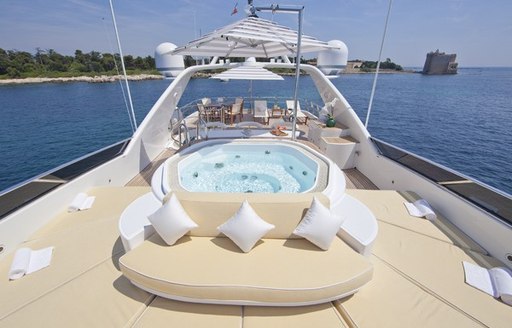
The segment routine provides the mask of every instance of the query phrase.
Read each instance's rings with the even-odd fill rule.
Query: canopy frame
[[[294,103],[292,125],[292,140],[296,140],[296,126],[297,118],[298,96],[299,83],[300,71],[300,58],[301,52],[302,34],[303,16],[304,6],[297,8],[282,8],[278,5],[272,5],[269,7],[257,7],[256,10],[261,11],[271,11],[272,13],[279,12],[289,12],[298,14],[298,26],[297,39],[296,62],[295,87],[294,94]]]

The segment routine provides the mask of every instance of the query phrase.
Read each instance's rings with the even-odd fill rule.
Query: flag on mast
[[[236,2],[235,6],[231,14],[232,15],[237,14],[238,10],[237,8],[238,4],[238,2]]]

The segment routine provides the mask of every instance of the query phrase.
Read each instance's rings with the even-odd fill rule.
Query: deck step
[[[351,131],[350,133],[350,128],[339,123],[337,123],[335,127],[328,127],[323,123],[317,120],[313,120],[309,125],[308,139],[317,145],[321,143],[321,139],[326,137],[329,138],[334,138],[338,137],[341,138],[345,138],[350,137]]]
[[[342,137],[341,136],[339,137],[322,137],[323,141],[324,142],[328,144],[334,144],[353,145],[359,143],[358,141],[350,136],[346,136]]]
[[[348,189],[358,189],[377,190],[379,189],[373,182],[357,169],[353,168],[354,169],[347,169],[343,170],[345,175]]]
[[[151,179],[153,174],[160,165],[177,151],[170,149],[165,149],[152,161],[136,176],[125,185],[128,186],[150,186]]]
[[[359,142],[351,136],[339,137],[341,136],[322,136],[320,140],[318,145],[321,150],[342,169],[354,168],[354,160],[357,148]]]

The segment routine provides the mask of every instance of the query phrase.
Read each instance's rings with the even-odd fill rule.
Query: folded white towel
[[[489,269],[464,261],[463,262],[466,283],[496,298],[500,298],[505,303],[512,306],[512,270],[505,267],[497,267]]]
[[[418,200],[413,203],[405,202],[404,203],[410,215],[417,217],[424,217],[429,220],[431,220],[431,221],[436,219],[436,215],[430,205],[426,200],[422,199]]]
[[[85,193],[80,193],[75,196],[75,197],[71,203],[68,208],[68,212],[74,212],[84,210],[91,208],[95,198],[94,196],[89,196]]]
[[[37,250],[32,250],[29,248],[21,248],[16,251],[11,267],[9,271],[9,280],[15,280],[20,278],[27,274],[29,274],[42,269],[50,264],[52,256],[53,247],[48,247],[43,249]]]

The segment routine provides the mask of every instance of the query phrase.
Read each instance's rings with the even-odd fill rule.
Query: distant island
[[[365,73],[375,73],[377,65],[377,61],[353,60],[349,60],[347,63],[347,67],[345,68],[344,73],[350,74]],[[382,73],[412,73],[415,71],[408,70],[404,70],[402,66],[392,62],[390,58],[388,58],[380,63],[379,72]]]
[[[35,55],[25,51],[7,50],[0,48],[0,84],[40,83],[45,82],[111,82],[123,78],[120,74],[121,67],[119,54],[101,53],[97,51],[92,51],[85,53],[81,50],[76,50],[73,56],[59,54],[54,49],[43,50],[38,47]],[[156,70],[155,59],[149,55],[145,57],[127,55],[123,56],[129,80],[163,79],[162,75]],[[377,61],[350,60],[347,64],[344,73],[370,73],[375,71]],[[380,64],[381,72],[405,72],[401,66],[392,62],[389,57]],[[197,64],[191,56],[184,56],[185,68]],[[301,62],[316,65],[316,59],[306,60],[302,59]],[[290,72],[277,69],[277,73],[285,75]],[[243,61],[245,58],[232,58],[232,62]]]
[[[375,73],[377,65],[377,61],[372,61],[356,59],[354,60],[348,60],[346,67],[342,73],[343,74],[352,74]],[[389,58],[385,59],[387,60],[381,62],[379,70],[380,73],[414,73],[414,70],[404,70],[402,66],[395,63]],[[311,59],[303,62],[309,64],[316,66],[317,62],[316,59]]]

